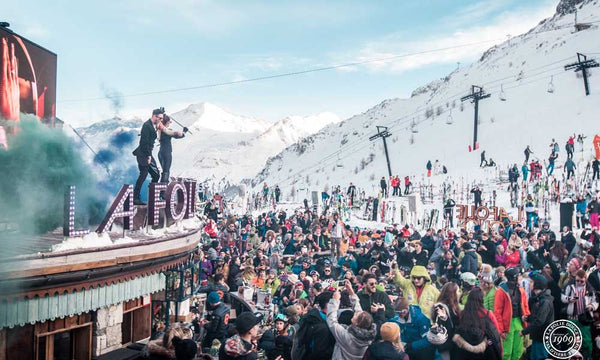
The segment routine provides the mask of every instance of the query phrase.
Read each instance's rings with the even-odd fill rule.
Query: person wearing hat
[[[214,339],[218,339],[222,344],[227,335],[227,326],[229,322],[230,310],[223,302],[218,292],[212,291],[207,297],[206,304],[207,314],[206,318],[201,320],[201,324],[206,331],[206,335],[203,340],[202,345],[203,348],[211,346]]]
[[[529,306],[532,313],[527,317],[528,325],[521,331],[522,335],[530,335],[532,342],[530,353],[530,360],[543,360],[548,357],[548,353],[545,348],[543,342],[543,337],[545,329],[554,321],[554,308],[553,304],[554,300],[547,286],[548,282],[546,278],[540,274],[533,274],[533,287],[532,294],[529,300]]]
[[[382,261],[387,261],[389,257],[389,253],[387,248],[384,243],[384,240],[379,233],[373,233],[371,237],[374,241],[374,243],[370,249],[369,250],[367,254],[368,257],[372,257],[372,252],[377,251],[380,255]]]
[[[422,311],[422,307],[415,305],[410,305],[408,298],[399,297],[396,301],[394,305],[396,316],[391,320],[399,326],[402,340],[405,344],[404,349],[408,355],[410,360],[427,360],[434,359],[435,349],[428,340],[426,335],[431,326],[430,319],[426,317]]]
[[[404,352],[404,348],[400,334],[400,329],[397,323],[391,322],[384,322],[380,328],[380,333],[382,341],[371,344],[367,350],[364,357],[365,360],[409,360],[408,355]]]
[[[258,358],[256,341],[258,337],[258,334],[260,319],[250,312],[243,312],[237,316],[235,323],[235,327],[238,333],[223,342],[219,351],[219,360],[255,360]]]
[[[494,281],[491,270],[483,272],[479,276],[479,285],[482,290],[484,295],[483,304],[485,309],[489,311],[494,311],[495,294],[497,290]]]
[[[277,270],[275,269],[270,269],[266,280],[262,288],[263,290],[267,290],[272,294],[270,295],[275,295],[277,289],[280,285],[280,281],[277,277]]]
[[[276,314],[273,320],[274,324],[274,328],[268,330],[263,334],[258,343],[258,349],[264,349],[269,359],[274,358],[278,356],[282,356],[285,358],[289,358],[291,355],[291,346],[286,349],[287,353],[282,354],[282,349],[278,349],[276,344],[277,342],[277,338],[281,336],[290,338],[288,319],[284,314],[278,313],[280,314]],[[291,337],[289,340],[291,341]]]
[[[481,256],[475,250],[469,241],[465,241],[462,245],[462,250],[458,257],[458,262],[460,266],[460,272],[468,272],[476,274],[481,266],[482,262]]]
[[[460,304],[464,306],[468,298],[469,293],[474,287],[478,285],[478,279],[476,275],[472,273],[468,272],[464,272],[460,274],[460,278],[462,286],[461,290],[462,294],[460,298]]]
[[[505,274],[507,281],[501,283],[498,288],[495,294],[494,307],[494,313],[498,315],[498,330],[502,339],[503,355],[503,359],[508,360],[519,360],[524,351],[523,337],[520,334],[530,313],[529,305],[527,301],[527,296],[525,291],[519,284],[520,269],[516,267],[506,269]]]
[[[402,288],[404,295],[411,305],[419,305],[423,311],[424,315],[430,318],[430,312],[433,305],[436,301],[439,295],[439,290],[431,283],[431,279],[428,270],[423,266],[414,266],[411,271],[409,280],[407,279],[400,273],[398,269],[395,269],[394,280],[393,278],[394,283]]]

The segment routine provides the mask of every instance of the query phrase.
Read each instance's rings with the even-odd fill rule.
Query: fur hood
[[[356,338],[357,343],[369,344],[375,339],[376,335],[376,325],[373,323],[370,329],[365,329],[352,325],[348,326],[347,329],[350,334]]]
[[[175,350],[173,349],[168,349],[163,346],[162,341],[162,337],[161,339],[153,340],[149,342],[143,350],[143,357],[151,359],[176,359]]]
[[[455,334],[452,339],[455,344],[460,348],[470,353],[477,354],[483,354],[485,351],[487,347],[487,342],[485,338],[482,342],[476,345],[472,345],[463,338],[458,334]]]

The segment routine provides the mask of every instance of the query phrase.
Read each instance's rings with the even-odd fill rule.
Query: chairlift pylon
[[[417,125],[414,119],[413,118],[413,122],[412,120],[410,127],[411,127],[411,132],[414,133],[418,133]]]
[[[449,114],[446,120],[446,124],[450,125],[453,124],[453,120],[451,112],[452,111],[450,108],[449,113]]]
[[[341,147],[340,145],[340,150],[338,151],[337,156],[336,167],[343,167],[343,164],[342,164],[340,155],[341,151]]]
[[[501,90],[499,94],[499,99],[502,101],[506,101],[506,95],[503,89],[503,84],[501,84]]]
[[[547,92],[552,94],[553,92],[554,94],[554,91],[553,76],[551,76],[551,79],[548,85],[548,87]]]

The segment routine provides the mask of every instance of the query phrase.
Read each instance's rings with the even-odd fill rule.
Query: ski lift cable
[[[69,126],[73,132],[86,146],[94,155],[96,159],[97,158],[102,162],[103,166],[109,177],[111,177],[112,176],[109,169],[107,162],[106,164],[103,158],[98,156],[98,154],[89,144],[77,130],[71,125],[63,121],[63,123]]]
[[[132,97],[160,94],[200,89],[245,83],[284,77],[300,75],[310,73],[337,69],[341,68],[367,64],[377,62],[395,60],[413,56],[445,51],[460,48],[484,44],[501,40],[502,38],[493,39],[476,42],[461,44],[452,46],[396,55],[380,58],[334,65],[285,73],[276,74],[246,79],[233,81],[223,82],[186,87],[167,89],[120,95],[119,98]],[[67,99],[60,101],[61,103],[70,102],[92,101],[101,100],[106,100],[107,96],[99,97],[76,99]]]
[[[330,165],[331,161],[325,160],[333,156],[337,162],[336,154],[348,151],[348,154],[344,156],[340,156],[340,160],[344,159],[354,154],[354,153],[369,147],[371,142],[367,142],[366,145],[360,146],[364,141],[359,138],[350,145],[347,145],[324,157],[318,162],[313,165],[304,168],[282,180],[281,183],[284,183],[294,178],[298,175],[314,167]],[[406,115],[398,119],[390,121],[392,122],[396,121],[396,124],[391,124],[389,128],[390,130],[399,126],[404,123],[409,122],[416,114],[424,114],[426,110],[420,110]],[[507,89],[511,89],[526,85],[548,78],[548,75],[546,77],[526,82],[522,82],[512,87],[507,87]],[[522,80],[530,77],[534,77],[552,70],[555,70],[559,67],[547,70],[533,75],[523,77]],[[560,66],[560,71],[550,76],[566,74]],[[435,104],[446,102],[453,99],[446,98],[441,100]],[[418,124],[428,119],[425,118],[415,123]],[[408,118],[410,119],[400,122],[399,120]],[[499,86],[494,86],[490,88],[496,88]],[[519,81],[512,81],[515,82]]]
[[[504,39],[505,38],[499,38],[463,44],[443,48],[424,50],[425,51],[396,55],[383,58],[366,60],[311,69],[265,76],[247,79],[194,86],[136,93],[120,95],[118,98],[143,96],[184,91],[224,86],[265,80],[277,78],[301,75],[308,73],[317,72],[361,65],[371,63],[399,59],[412,56],[444,51],[464,47],[473,46]],[[76,102],[106,100],[107,96],[99,97],[75,99],[66,99],[58,102],[60,103]],[[536,31],[531,34],[535,34],[559,30],[572,27],[572,24],[564,27],[559,26],[551,29]],[[595,23],[600,22],[600,20],[594,21],[587,21],[587,23]]]

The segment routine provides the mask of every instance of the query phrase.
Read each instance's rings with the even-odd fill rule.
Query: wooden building
[[[63,235],[57,232],[40,237],[29,237],[19,236],[8,240],[14,246],[0,254],[0,360],[26,359],[47,360],[74,359],[101,359],[109,353],[121,350],[129,344],[150,337],[151,329],[153,296],[165,289],[165,271],[179,267],[192,261],[200,238],[199,229],[185,229],[179,232],[155,237],[138,232],[128,235],[133,241],[125,243],[58,252],[50,251],[52,245],[63,242]]]

